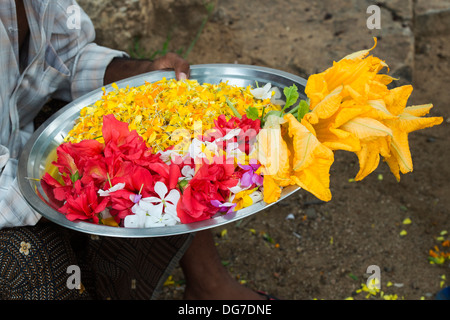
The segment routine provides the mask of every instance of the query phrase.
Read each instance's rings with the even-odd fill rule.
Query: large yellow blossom
[[[377,57],[369,56],[369,52],[376,46],[376,40],[373,48],[356,52],[345,57],[323,72],[310,76],[305,89],[310,109],[299,122],[292,114],[267,120],[264,128],[259,135],[258,140],[259,153],[258,158],[263,166],[264,182],[263,196],[265,202],[273,202],[279,199],[283,187],[290,185],[297,185],[310,192],[320,199],[326,201],[331,200],[331,193],[329,189],[329,172],[334,159],[334,151],[343,150],[354,152],[358,157],[360,169],[354,180],[361,180],[377,168],[382,157],[385,161],[398,181],[401,173],[411,172],[413,168],[407,135],[414,131],[442,123],[442,117],[424,117],[433,108],[431,104],[407,107],[407,101],[412,91],[412,86],[408,85],[391,89],[387,87],[394,79],[387,75],[378,73],[388,65]]]
[[[304,116],[304,120],[311,124],[319,141],[332,150],[347,150],[355,153],[359,160],[360,169],[355,178],[360,181],[379,166],[380,156],[386,161],[396,178],[400,179],[400,173],[406,173],[412,171],[413,167],[408,142],[408,133],[417,130],[436,125],[442,122],[442,117],[421,117],[428,113],[432,105],[406,107],[408,99],[412,91],[412,86],[408,85],[390,89],[386,86],[393,81],[393,77],[377,73],[388,65],[377,57],[368,56],[369,52],[376,46],[376,38],[374,47],[368,50],[364,50],[348,55],[323,72],[309,77],[305,91],[310,101],[310,112]]]

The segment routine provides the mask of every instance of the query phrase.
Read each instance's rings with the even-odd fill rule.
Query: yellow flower
[[[321,73],[309,76],[305,92],[310,100],[310,108],[313,109],[329,94],[338,88],[341,87],[355,98],[362,97],[368,97],[369,93],[368,86],[378,86],[378,82],[382,82],[387,85],[393,78],[386,76],[381,77],[376,74],[384,67],[388,66],[378,58],[371,56],[367,57],[368,53],[376,46],[376,38],[374,38],[375,44],[370,50],[364,50],[348,55],[339,61],[334,63],[333,66]]]
[[[380,122],[372,118],[362,117],[357,117],[344,124],[341,128],[345,131],[351,133],[353,137],[356,137],[359,141],[360,149],[354,151],[359,160],[360,169],[354,180],[361,180],[376,169],[379,166],[380,154],[385,157],[389,157],[389,144],[392,134],[391,130]]]
[[[280,198],[281,194],[281,187],[275,182],[274,178],[270,175],[265,175],[263,181],[263,198],[264,202],[268,203],[272,203],[277,201]]]
[[[250,206],[260,200],[262,196],[260,192],[255,190],[256,189],[251,189],[249,190],[244,190],[237,193],[236,194],[232,202],[237,204],[236,205],[233,211],[236,211],[246,207]]]
[[[442,123],[442,117],[421,117],[428,113],[432,105],[405,107],[412,90],[412,86],[404,86],[389,90],[387,86],[394,78],[378,72],[388,65],[378,58],[367,55],[376,46],[376,42],[371,49],[359,51],[345,57],[323,72],[309,77],[305,90],[310,102],[310,109],[300,122],[292,114],[286,114],[283,118],[272,116],[267,119],[264,127],[258,136],[258,159],[263,166],[264,182],[264,201],[271,202],[278,200],[283,187],[295,184],[310,192],[320,199],[326,201],[331,200],[331,193],[329,189],[329,172],[334,159],[334,151],[343,150],[354,152],[358,157],[360,169],[354,180],[361,180],[377,168],[382,157],[387,162],[394,175],[399,179],[399,172],[405,173],[412,170],[412,163],[408,142],[408,133],[420,129]]]
[[[389,166],[391,171],[398,180],[400,180],[400,173],[407,173],[413,171],[413,163],[409,147],[408,134],[414,131],[441,124],[444,118],[440,117],[420,117],[428,113],[432,106],[431,104],[423,106],[413,106],[404,108],[402,112],[394,119],[384,120],[383,123],[392,130],[392,141],[390,145],[390,156],[386,156],[385,159]]]
[[[308,128],[308,122],[299,123],[294,116],[290,114],[286,114],[284,118],[288,127],[286,138],[288,147],[293,155],[292,160],[292,165],[291,180],[304,189],[310,192],[323,201],[327,201],[331,200],[331,192],[329,188],[330,179],[329,174],[330,168],[334,160],[334,155],[332,151],[321,143],[314,134],[313,128]]]
[[[265,126],[260,132],[258,136],[259,160],[263,167],[262,172],[264,176],[263,187],[264,201],[270,203],[278,200],[281,194],[281,188],[291,185],[297,185],[310,192],[323,201],[329,201],[331,198],[331,193],[329,189],[329,171],[334,159],[334,154],[330,149],[320,143],[314,134],[314,130],[307,122],[301,123],[291,114],[287,114],[282,118],[275,116],[268,119]]]
[[[282,188],[291,184],[290,177],[291,166],[290,161],[290,157],[291,155],[285,140],[283,138],[281,125],[285,120],[277,116],[272,115],[267,118],[265,126],[259,131],[257,138],[257,159],[262,166],[261,169],[261,173],[265,176],[271,176],[274,181]]]
[[[283,139],[281,125],[284,121],[284,119],[278,116],[271,115],[267,119],[264,128],[259,131],[257,138],[257,157],[258,161],[261,165],[259,172],[264,176],[263,183],[263,200],[267,203],[272,203],[277,201],[281,195],[281,189],[292,184],[290,177],[291,167],[290,157],[291,155],[285,140]]]
[[[376,37],[375,44],[371,49],[359,51],[345,57],[323,72],[309,77],[305,91],[310,101],[310,112],[304,116],[304,121],[308,122],[313,128],[319,141],[325,146],[333,150],[344,150],[354,152],[358,157],[360,169],[354,180],[361,180],[377,168],[382,157],[388,164],[395,177],[400,180],[400,173],[412,172],[413,166],[408,141],[408,133],[442,123],[442,117],[421,117],[428,113],[432,105],[406,107],[407,101],[412,91],[412,86],[408,85],[399,87],[389,90],[387,86],[394,78],[377,73],[388,65],[378,58],[367,55],[376,45]]]

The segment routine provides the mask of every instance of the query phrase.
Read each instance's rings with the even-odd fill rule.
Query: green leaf
[[[77,171],[72,175],[70,177],[71,181],[74,183],[81,178],[80,177],[80,176],[78,171]]]
[[[356,281],[358,280],[358,276],[357,278],[354,274],[350,273],[347,275],[352,279]]]
[[[259,113],[257,108],[253,107],[249,107],[248,109],[247,107],[246,113],[247,117],[253,120],[255,120],[259,118]]]
[[[242,118],[242,117],[234,106],[232,102],[231,102],[227,97],[226,102],[232,111],[234,115],[240,119]]]
[[[307,114],[309,111],[309,105],[305,100],[301,100],[299,104],[299,107],[297,117],[298,121],[302,121],[301,120],[305,114]]]
[[[284,110],[295,104],[297,100],[299,97],[298,88],[297,88],[294,83],[293,85],[289,87],[285,87],[283,90],[284,94],[286,98],[286,102],[284,107],[283,110]]]
[[[185,190],[183,189],[188,185],[189,181],[186,179],[182,179],[182,180],[178,182],[178,186],[179,186],[181,190]]]

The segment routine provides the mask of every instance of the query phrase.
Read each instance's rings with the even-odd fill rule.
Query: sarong
[[[177,264],[189,246],[194,234],[149,238],[129,238],[109,237],[86,234],[63,227],[46,220],[41,220],[35,226],[11,228],[0,230],[0,300],[102,300],[106,299],[117,300],[132,300],[157,299],[165,281]]]

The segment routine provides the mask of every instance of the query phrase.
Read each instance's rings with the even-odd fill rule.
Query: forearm
[[[153,61],[124,58],[114,58],[106,69],[104,79],[104,85],[143,73],[158,70],[174,70],[176,78],[179,80],[188,78],[190,73],[190,66],[188,62],[176,54],[172,53],[169,53],[164,56],[158,58]]]
[[[124,58],[114,58],[108,66],[105,72],[104,81],[104,85],[105,85],[127,78],[141,74],[147,72],[154,71],[153,62],[149,60],[143,60]]]

